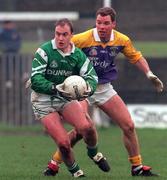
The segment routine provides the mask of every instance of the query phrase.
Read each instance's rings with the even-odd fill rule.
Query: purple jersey
[[[96,28],[90,30],[80,34],[75,35],[72,40],[76,46],[82,49],[84,53],[85,53],[92,63],[95,69],[99,79],[99,84],[102,84],[110,82],[116,79],[117,79],[117,69],[115,61],[115,57],[121,52],[122,53],[128,58],[131,63],[134,63],[138,61],[142,55],[139,51],[136,51],[128,37],[114,30],[113,30],[111,34],[110,41],[106,43],[102,43],[98,35],[97,30]]]

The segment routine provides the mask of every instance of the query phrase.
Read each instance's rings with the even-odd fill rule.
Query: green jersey
[[[32,85],[31,87],[35,92],[45,94],[51,95],[54,93],[53,92],[52,88],[53,84],[58,84],[63,83],[65,79],[69,76],[74,75],[81,75],[90,86],[93,93],[96,89],[98,79],[97,75],[91,63],[84,53],[78,48],[76,48],[73,44],[73,47],[71,53],[64,53],[60,50],[56,48],[55,40],[54,39],[44,44],[39,48],[37,50],[35,54],[34,58],[32,62],[32,68],[31,81]]]

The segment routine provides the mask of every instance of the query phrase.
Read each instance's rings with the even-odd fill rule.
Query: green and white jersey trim
[[[48,63],[48,57],[46,53],[43,49],[39,48],[38,48],[36,52],[37,53],[38,53],[45,62]]]
[[[90,75],[93,70],[94,72],[94,68],[92,67],[90,68],[88,72],[87,72],[89,64],[90,64],[90,61],[87,57],[86,60],[81,69],[80,70],[80,75],[84,77],[86,76],[92,79],[93,79],[97,80],[95,81],[98,82],[98,77],[96,76],[92,76],[94,75],[89,76],[89,73]]]

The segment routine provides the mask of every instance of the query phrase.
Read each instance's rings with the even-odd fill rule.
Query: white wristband
[[[153,71],[148,71],[146,74],[147,78],[151,77],[152,76],[156,76],[151,72]]]

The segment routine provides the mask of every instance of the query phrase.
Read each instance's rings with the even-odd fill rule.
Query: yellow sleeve
[[[77,34],[72,37],[72,39],[71,39],[75,46],[82,49],[82,48],[91,46],[91,41],[92,37],[91,39],[92,33],[93,30],[91,28],[90,30]]]
[[[74,46],[78,47],[80,43],[79,38],[80,40],[79,35],[79,34],[75,35],[74,35],[71,40],[72,40],[72,42],[76,45]]]
[[[128,58],[129,62],[133,64],[137,62],[142,56],[141,52],[136,50],[132,43],[130,39],[128,37],[128,39],[125,44],[125,46],[123,50],[123,54]]]

